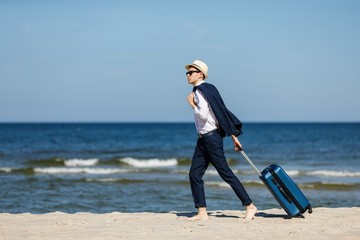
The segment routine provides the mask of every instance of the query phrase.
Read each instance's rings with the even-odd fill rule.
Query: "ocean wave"
[[[0,167],[0,172],[4,172],[7,173],[12,172],[12,168],[6,167],[2,167],[1,169]]]
[[[244,185],[259,186],[264,186],[264,183],[260,180],[243,180],[241,181]]]
[[[92,166],[96,165],[99,161],[100,160],[96,158],[92,159],[80,159],[74,158],[76,159],[69,159],[64,161],[64,165],[70,167],[85,167]]]
[[[220,187],[225,188],[231,188],[231,186],[225,182],[217,181],[205,181],[205,185],[210,186]]]
[[[187,174],[185,175],[189,174],[189,170],[176,170],[172,171],[173,173],[180,174]]]
[[[208,169],[207,171],[206,169],[205,175],[219,175],[217,171],[214,169]]]
[[[27,165],[46,166],[64,166],[64,159],[56,157],[52,158],[44,159],[33,160],[30,160],[26,162]]]
[[[351,190],[360,189],[360,184],[356,183],[352,183],[336,182],[326,182],[323,181],[319,182],[314,182],[301,184],[299,187],[302,188],[306,189],[327,190]]]
[[[227,188],[231,188],[231,186],[227,183],[223,181],[205,181],[205,185],[218,187]],[[243,181],[240,181],[245,185],[255,187],[262,186],[264,185],[262,181],[260,180],[247,180]]]
[[[360,184],[356,183],[331,182],[310,182],[308,183],[303,183],[299,185],[300,190],[301,189],[313,190],[330,191],[350,191],[359,190],[360,188]],[[210,187],[231,188],[230,185],[223,181],[205,181],[205,185]],[[244,186],[257,188],[258,187],[264,187],[264,185],[262,181],[258,180],[249,180],[245,181],[240,181],[242,182]]]
[[[256,175],[257,173],[253,170],[246,171],[235,169],[232,170],[235,175]],[[205,175],[219,175],[219,174],[215,168],[211,167],[210,168],[206,170]]]
[[[130,171],[126,169],[106,168],[83,168],[73,167],[69,168],[63,167],[51,167],[47,168],[34,168],[34,172],[36,173],[47,174],[76,174],[80,173],[93,174],[107,174],[126,173]]]
[[[284,171],[291,177],[292,177],[300,175],[300,171],[298,170],[290,170],[288,171]]]
[[[335,171],[323,170],[319,170],[317,171],[308,172],[305,174],[310,175],[326,176],[329,177],[360,177],[360,172],[341,171]]]
[[[34,173],[33,168],[13,168],[7,167],[3,167],[1,168],[0,169],[0,174],[24,174],[26,175],[30,174],[30,175]]]
[[[287,170],[286,173],[291,177],[295,177],[300,176],[304,177],[309,176],[331,177],[350,178],[356,178],[360,177],[360,172],[340,171],[319,170],[314,171],[294,170]],[[256,172],[252,170],[245,171],[236,169],[235,170],[234,168],[233,173],[237,175],[252,175],[256,174]],[[217,170],[211,167],[210,168],[206,170],[205,175],[218,175]],[[177,170],[176,173],[183,174],[188,174],[188,170]]]
[[[174,158],[170,159],[163,160],[157,159],[148,159],[144,160],[127,157],[128,158],[123,158],[119,160],[121,162],[134,167],[144,168],[159,167],[165,167],[176,166],[178,163],[177,159]]]
[[[193,161],[189,158],[179,158],[177,159],[178,163],[177,165],[182,166],[189,166],[191,165],[191,161]]]
[[[360,172],[341,171],[322,170],[311,171],[297,170],[286,170],[286,172],[290,177],[303,176],[316,176],[335,177],[360,177]]]
[[[190,158],[179,158],[177,159],[178,163],[177,165],[182,166],[190,166],[192,161],[192,159]],[[237,165],[238,161],[233,159],[228,158],[230,159],[227,159],[227,162],[229,166]]]
[[[252,170],[248,171],[236,170],[232,170],[235,175],[256,175],[256,172]],[[212,176],[219,176],[219,174],[215,168],[214,167],[210,167],[205,171],[205,175]],[[173,171],[174,173],[183,174],[188,174],[190,169],[185,170],[179,169],[181,170],[177,170]]]
[[[86,178],[86,181],[89,182],[109,183],[117,183],[126,184],[143,183],[147,181],[143,180],[133,179],[128,179],[110,178]]]

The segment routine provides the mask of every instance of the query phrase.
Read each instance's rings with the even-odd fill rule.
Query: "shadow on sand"
[[[269,218],[277,218],[290,219],[292,218],[285,214],[271,214],[263,212],[259,212],[255,214],[256,217]],[[240,216],[236,215],[224,214],[226,213],[220,212],[208,212],[209,216],[213,217],[224,218],[241,218]],[[179,217],[187,217],[189,218],[194,216],[198,213],[196,212],[172,212],[175,214]]]

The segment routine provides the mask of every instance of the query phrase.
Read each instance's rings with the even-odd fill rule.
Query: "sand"
[[[210,211],[210,220],[190,222],[186,219],[194,213],[188,212],[148,213],[124,213],[116,212],[104,214],[82,213],[71,214],[58,212],[43,214],[12,214],[4,213],[0,214],[0,239],[33,239],[39,240],[44,239],[48,240],[55,239],[84,239],[88,240],[95,239],[274,239],[317,239],[337,239],[341,240],[360,239],[360,207],[352,208],[315,208],[313,214],[304,214],[305,218],[296,218],[288,219],[284,211],[280,209],[259,210],[254,220],[250,221],[243,221],[244,211]]]

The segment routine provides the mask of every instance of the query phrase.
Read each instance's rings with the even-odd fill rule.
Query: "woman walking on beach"
[[[252,220],[257,210],[240,181],[234,174],[228,165],[224,154],[223,143],[223,137],[231,135],[234,145],[235,152],[241,150],[242,146],[237,137],[241,134],[242,123],[226,107],[220,95],[215,86],[204,82],[208,75],[208,67],[203,61],[195,60],[193,63],[185,66],[188,83],[194,86],[193,91],[187,97],[187,101],[194,110],[195,118],[195,124],[198,135],[197,144],[192,158],[192,162],[189,174],[191,190],[195,206],[198,210],[198,214],[189,220],[206,220],[208,218],[204,188],[203,176],[210,162],[215,167],[222,179],[230,185],[243,204],[246,208],[245,220]]]

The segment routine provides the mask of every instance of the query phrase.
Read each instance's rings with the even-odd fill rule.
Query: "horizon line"
[[[0,121],[0,124],[194,124],[194,121]],[[360,121],[328,121],[325,120],[321,121],[242,121],[243,124],[325,124],[356,124],[360,123]]]

